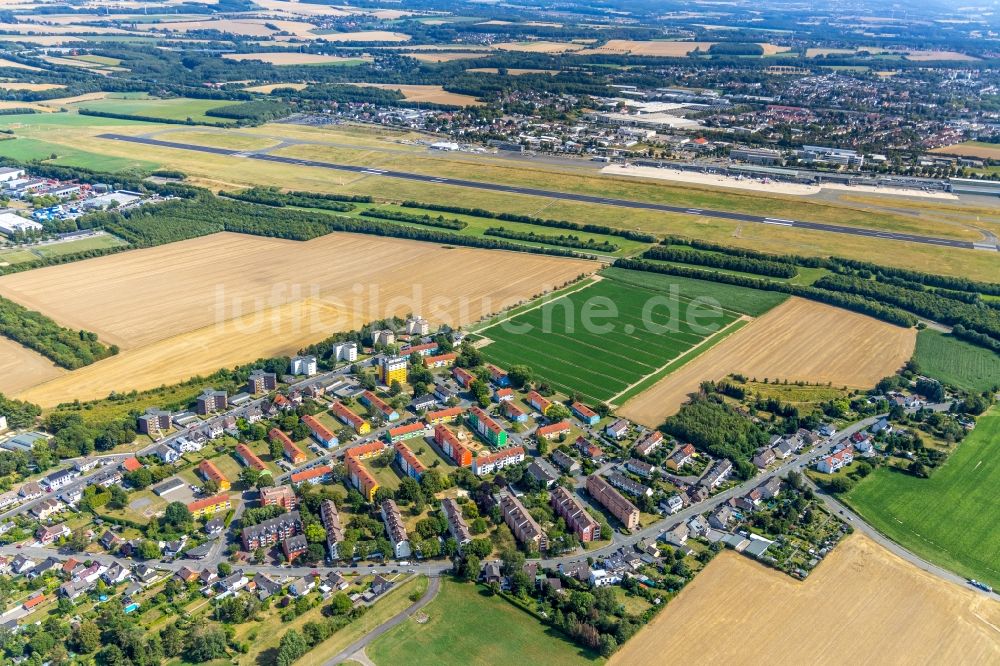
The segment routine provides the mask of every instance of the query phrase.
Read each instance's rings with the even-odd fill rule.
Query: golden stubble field
[[[305,243],[220,232],[208,237],[0,277],[0,293],[69,327],[94,331],[104,343],[120,345],[121,354],[22,391],[20,395],[47,407],[67,400],[103,397],[112,391],[150,388],[261,357],[291,353],[334,332],[352,329],[369,320],[418,312],[435,323],[467,324],[597,269],[595,262],[466,248],[450,248],[428,243],[350,234],[331,234]]]
[[[799,582],[731,551],[722,552],[647,626],[622,647],[609,662],[611,666],[630,666],[638,664],[686,663],[851,665],[884,664],[994,664],[1000,662],[1000,606],[983,595],[939,579],[911,565],[863,535],[854,534],[837,547],[806,581]]]
[[[43,356],[5,337],[0,337],[0,393],[12,395],[33,385],[61,376],[66,371],[56,366]]]
[[[793,297],[757,319],[629,401],[619,410],[620,414],[650,427],[658,427],[668,415],[675,413],[704,380],[720,380],[730,373],[741,373],[750,378],[812,382],[863,388],[874,386],[881,378],[894,373],[911,357],[915,347],[916,331],[899,327],[862,315],[824,304]]]

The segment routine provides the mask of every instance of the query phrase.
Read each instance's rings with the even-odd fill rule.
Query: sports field
[[[528,614],[500,598],[488,596],[477,585],[456,583],[445,577],[436,598],[419,613],[375,640],[365,652],[377,666],[404,664],[411,666],[435,666],[452,663],[475,664],[541,664],[552,666],[600,663],[600,659],[584,654],[581,650]]]
[[[94,331],[104,343],[120,345],[122,353],[22,393],[41,404],[106,396],[112,390],[150,388],[260,357],[293,353],[307,344],[382,316],[419,312],[434,323],[467,324],[558,287],[597,267],[596,262],[466,248],[447,248],[435,244],[351,234],[331,234],[305,243],[221,232],[220,234],[0,277],[0,292],[9,298],[48,315],[66,326]]]
[[[657,291],[610,279],[602,279],[583,288],[514,315],[478,332],[491,343],[482,348],[485,357],[502,365],[526,364],[552,385],[569,392],[577,392],[595,401],[608,401],[695,347],[723,331],[742,316],[741,312],[719,306],[700,305],[691,296]],[[704,291],[697,295],[711,298],[713,285],[705,283]]]
[[[1000,662],[1000,606],[981,593],[943,581],[912,566],[864,536],[856,533],[839,544],[803,583],[728,550],[721,553],[646,627],[630,640],[610,659],[611,666],[632,666],[638,664],[753,664],[762,663],[834,665],[917,664],[987,664]]]
[[[728,374],[737,373],[761,380],[766,378],[864,388],[874,386],[882,377],[895,373],[912,356],[916,331],[894,326],[866,316],[808,300],[792,298],[743,328],[691,362],[659,381],[653,387],[628,401],[620,411],[622,415],[650,427],[657,427],[668,416],[676,412],[703,380],[720,380]]]
[[[1000,385],[1000,356],[986,349],[934,330],[926,329],[918,332],[914,359],[920,367],[920,372],[948,384],[971,391],[986,391]]]
[[[976,427],[945,463],[926,480],[886,468],[881,468],[860,482],[846,497],[852,507],[880,531],[922,557],[963,575],[987,581],[995,587],[1000,587],[1000,460],[997,449],[1000,440],[1000,409],[995,407],[980,419]]]

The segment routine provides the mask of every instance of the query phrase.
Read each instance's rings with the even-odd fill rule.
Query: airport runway
[[[292,165],[339,170],[375,176],[454,186],[588,203],[724,219],[836,233],[965,249],[977,249],[998,250],[997,246],[950,239],[780,218],[766,217],[733,212],[659,204],[583,194],[568,193],[534,188],[441,177],[352,165],[347,165],[289,157],[161,140],[152,138],[108,133],[98,136],[101,138],[169,148],[196,151]]]

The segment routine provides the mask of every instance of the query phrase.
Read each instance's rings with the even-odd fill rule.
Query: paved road
[[[98,134],[98,138],[245,158],[284,164],[340,170],[374,176],[478,189],[497,192],[535,196],[564,200],[715,218],[812,230],[965,249],[981,249],[998,250],[996,246],[949,239],[821,223],[760,216],[743,213],[676,206],[605,197],[597,195],[580,194],[470,180],[446,178],[429,175],[281,156],[258,152],[251,152],[112,133]]]
[[[368,633],[362,638],[346,648],[341,652],[325,662],[323,666],[332,666],[343,662],[362,650],[380,636],[402,623],[433,600],[440,588],[440,577],[430,577],[427,591],[417,602]]]

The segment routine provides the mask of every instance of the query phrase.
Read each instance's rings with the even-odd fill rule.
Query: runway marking
[[[758,216],[730,211],[707,210],[605,197],[598,195],[553,191],[536,188],[460,179],[451,180],[424,174],[385,170],[376,168],[299,159],[263,154],[253,153],[245,156],[251,159],[342,171],[429,183],[447,183],[451,185],[488,191],[548,198],[553,200],[603,204],[621,207],[697,216],[706,215],[725,220],[758,223],[866,237],[871,237],[965,249],[987,249],[971,242],[898,233],[891,233],[862,228]],[[228,156],[240,156],[241,151],[117,134],[109,133],[97,136],[99,138]]]

